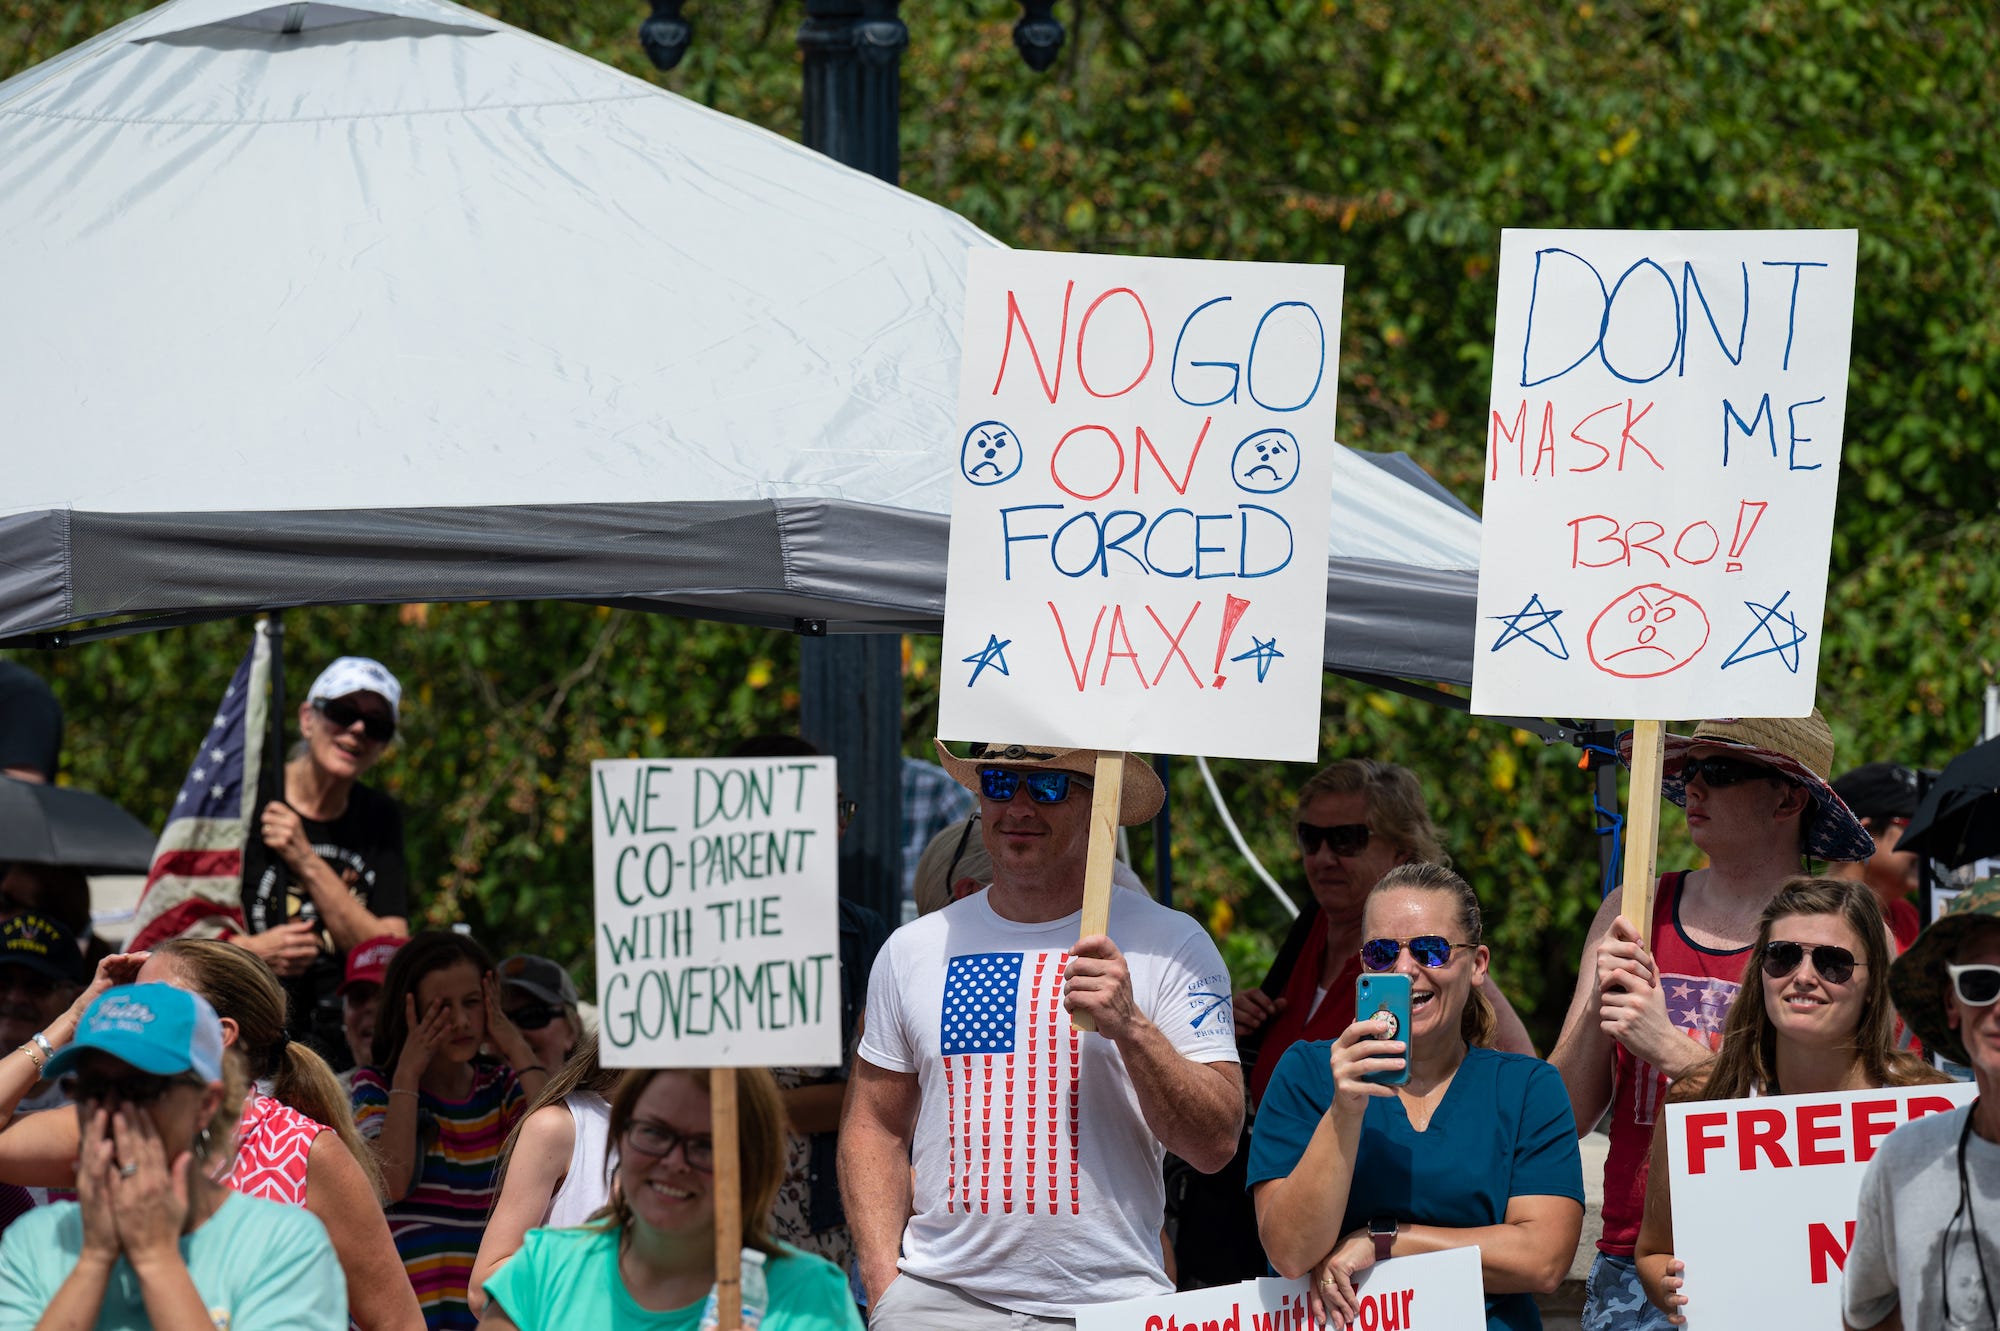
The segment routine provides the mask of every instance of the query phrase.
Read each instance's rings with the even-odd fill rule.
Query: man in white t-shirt
[[[871,974],[866,1019],[840,1135],[840,1181],[875,1331],[1070,1326],[1076,1307],[1170,1292],[1160,1249],[1163,1149],[1213,1172],[1233,1156],[1244,1107],[1226,969],[1213,943],[1193,920],[1125,887],[1113,889],[1108,936],[1078,937],[1097,751],[987,747],[962,760],[937,746],[950,774],[979,795],[982,838],[995,867],[992,886],[896,931]],[[1119,823],[1141,824],[1157,813],[1165,794],[1151,767],[1127,755]],[[1094,1020],[1095,1034],[1073,1031],[1071,1013]]]

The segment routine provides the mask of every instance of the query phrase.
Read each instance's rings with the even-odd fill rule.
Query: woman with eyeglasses
[[[1724,1019],[1721,1047],[1708,1062],[1672,1085],[1669,1101],[1731,1100],[1754,1096],[1814,1094],[1945,1082],[1950,1079],[1912,1054],[1895,1049],[1888,935],[1878,899],[1865,882],[1799,877],[1784,883],[1760,918],[1745,978]],[[1665,1133],[1653,1132],[1643,1217],[1635,1251],[1637,1271],[1648,1298],[1676,1325],[1685,1323],[1684,1264],[1674,1256]]]
[[[423,931],[395,953],[385,975],[371,1063],[356,1072],[353,1084],[354,1113],[362,1134],[372,1140],[383,1175],[389,1225],[430,1331],[475,1326],[468,1302],[469,1283],[494,1194],[496,1169],[506,1137],[523,1113],[528,1097],[540,1093],[549,1078],[501,1007],[493,964],[484,949],[469,936],[447,931]],[[499,1061],[481,1055],[482,1044],[499,1050]]]
[[[0,1327],[68,1331],[88,1328],[283,1327],[337,1331],[348,1326],[346,1288],[325,1227],[305,1210],[244,1195],[216,1180],[227,1171],[247,1075],[240,1055],[225,1046],[221,1020],[202,997],[167,984],[111,987],[90,1004],[70,1045],[50,1059],[46,1071],[62,1079],[76,1107],[81,1147],[75,1166],[76,1201],[43,1206],[13,1224],[0,1247]]]
[[[695,1331],[716,1278],[716,1193],[708,1072],[694,1070],[629,1070],[612,1096],[609,1129],[616,1162],[608,1205],[583,1228],[531,1230],[521,1250],[487,1281],[481,1331],[562,1331],[577,1327]],[[823,1259],[773,1241],[766,1221],[785,1167],[784,1113],[773,1078],[761,1068],[737,1071],[742,1246],[766,1257],[763,1331],[861,1331],[862,1325],[843,1272]]]
[[[1542,1325],[1532,1295],[1554,1291],[1571,1267],[1584,1216],[1581,1164],[1567,1093],[1554,1068],[1534,1058],[1491,1049],[1495,1017],[1479,986],[1489,966],[1477,897],[1462,877],[1436,864],[1412,863],[1392,868],[1366,897],[1359,955],[1367,971],[1407,975],[1411,982],[1410,1030],[1394,1033],[1379,1015],[1353,1022],[1333,1041],[1298,1042],[1287,1050],[1268,1084],[1253,1131],[1248,1173],[1262,1241],[1274,1267],[1289,1278],[1312,1272],[1312,1299],[1326,1315],[1345,1321],[1360,1310],[1354,1279],[1378,1260],[1461,1247],[1479,1248],[1489,1328],[1521,1331]],[[1406,1070],[1408,1081],[1396,1086],[1365,1078]]]
[[[285,982],[298,1032],[340,1071],[347,1066],[339,996],[346,954],[366,941],[386,935],[407,936],[408,893],[402,811],[396,800],[361,783],[361,778],[382,758],[398,729],[401,683],[379,661],[341,656],[319,674],[298,711],[302,742],[284,768],[284,798],[266,803],[259,814],[259,837],[246,852],[243,904],[247,932],[230,939],[260,957]]]

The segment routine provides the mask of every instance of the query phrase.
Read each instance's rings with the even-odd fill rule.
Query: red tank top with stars
[[[1741,984],[1750,949],[1718,951],[1695,944],[1681,927],[1678,910],[1687,874],[1683,871],[1660,876],[1649,941],[1664,989],[1668,1017],[1676,1028],[1713,1049],[1719,1048],[1725,1015]],[[1619,1045],[1614,1047],[1615,1080],[1604,1187],[1602,1253],[1632,1257],[1642,1218],[1653,1126],[1663,1114],[1669,1079]]]
[[[236,1192],[287,1205],[305,1206],[309,1155],[312,1143],[327,1127],[273,1098],[253,1091],[247,1100],[238,1127],[238,1149],[227,1185]]]

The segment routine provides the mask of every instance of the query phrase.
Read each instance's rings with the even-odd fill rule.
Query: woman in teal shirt
[[[708,1074],[704,1069],[626,1072],[613,1094],[607,1135],[617,1155],[610,1202],[592,1223],[575,1229],[530,1230],[521,1250],[485,1283],[486,1304],[479,1331],[555,1331],[571,1327],[696,1331],[715,1280],[715,1188]],[[776,1086],[767,1070],[753,1069],[737,1073],[743,1245],[767,1257],[762,1331],[863,1331],[844,1273],[823,1259],[772,1241],[767,1219],[785,1168],[784,1114]]]
[[[1333,1042],[1300,1042],[1285,1052],[1260,1105],[1253,1134],[1248,1175],[1262,1240],[1276,1270],[1290,1278],[1312,1271],[1314,1295],[1342,1322],[1359,1312],[1354,1279],[1376,1260],[1466,1246],[1479,1247],[1490,1331],[1529,1331],[1542,1325],[1531,1294],[1554,1290],[1571,1267],[1584,1215],[1581,1166],[1569,1097],[1556,1070],[1540,1060],[1481,1047],[1493,1036],[1494,1016],[1477,987],[1488,969],[1477,898],[1463,878],[1439,865],[1419,863],[1394,868],[1375,886],[1364,907],[1363,967],[1409,975],[1413,989],[1409,1043],[1387,1039],[1387,1022],[1377,1017],[1354,1022]],[[1362,1081],[1364,1074],[1399,1070],[1408,1058],[1410,1080],[1400,1087]]]

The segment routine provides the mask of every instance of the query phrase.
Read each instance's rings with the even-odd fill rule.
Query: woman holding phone
[[[1554,1290],[1570,1267],[1584,1217],[1581,1165],[1567,1091],[1553,1068],[1531,1057],[1492,1050],[1494,1014],[1479,988],[1489,966],[1476,895],[1461,876],[1436,864],[1414,863],[1392,868],[1370,892],[1363,909],[1362,967],[1366,975],[1406,977],[1410,988],[1407,1031],[1374,1014],[1354,1022],[1332,1041],[1298,1042],[1285,1052],[1265,1092],[1254,1128],[1248,1173],[1261,1239],[1275,1269],[1290,1278],[1312,1271],[1312,1295],[1325,1315],[1344,1321],[1358,1312],[1355,1277],[1379,1260],[1472,1245],[1480,1249],[1489,1328],[1522,1331],[1542,1325],[1531,1294]]]
[[[1878,898],[1865,882],[1799,877],[1784,883],[1761,917],[1746,976],[1724,1020],[1722,1046],[1709,1062],[1676,1083],[1668,1095],[1671,1102],[1825,1093],[1950,1081],[1915,1055],[1894,1049],[1895,1012],[1890,992],[1890,943]],[[1665,1132],[1654,1132],[1643,1221],[1634,1253],[1638,1274],[1649,1299],[1676,1325],[1684,1323],[1684,1264],[1673,1255]]]

